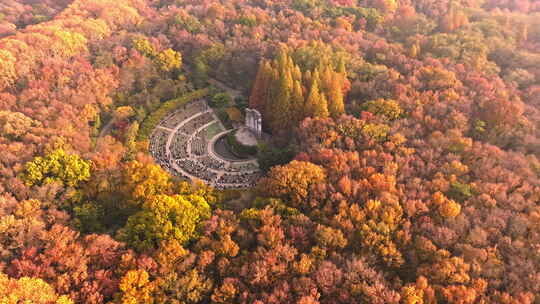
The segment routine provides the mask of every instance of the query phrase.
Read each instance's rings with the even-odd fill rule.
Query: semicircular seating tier
[[[207,104],[205,100],[196,100],[186,104],[164,118],[150,135],[150,152],[158,164],[175,176],[192,180],[199,179],[219,189],[232,188],[245,188],[254,186],[261,175],[256,159],[251,159],[240,161],[233,161],[222,157],[214,151],[214,144],[221,137],[234,130],[225,128],[211,108]]]

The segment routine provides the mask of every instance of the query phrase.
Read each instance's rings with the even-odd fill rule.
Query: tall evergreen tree
[[[304,84],[306,88],[311,88],[312,84],[312,72],[309,70],[307,70],[304,74],[303,76],[304,80]]]
[[[268,61],[264,60],[260,65],[249,100],[249,104],[250,108],[254,108],[258,110],[263,113],[265,109],[265,105],[268,98],[268,91],[270,83],[271,77],[271,67]]]
[[[342,58],[340,58],[337,65],[337,69],[336,71],[344,76],[346,76],[346,69],[344,61]]]
[[[319,86],[319,82],[318,78],[315,72],[312,86],[311,84],[310,92],[306,101],[304,113],[306,117],[329,117],[327,102],[326,98],[320,91]]]
[[[328,92],[330,88],[332,81],[332,79],[335,73],[334,72],[330,65],[325,65],[324,67],[322,66],[318,68],[319,73],[321,78],[320,89],[324,92]]]
[[[276,66],[280,72],[284,70],[289,64],[290,59],[285,48],[280,48],[280,50],[279,50],[275,61],[276,65]]]
[[[266,127],[271,127],[274,120],[275,103],[276,99],[279,94],[279,74],[277,70],[274,66],[271,65],[270,64],[267,85],[268,83],[267,94],[263,107],[264,109],[262,113],[260,113],[264,115],[263,124]]]
[[[301,70],[299,66],[295,64],[294,66],[293,73],[293,80],[302,82],[302,74]]]
[[[295,82],[294,80],[294,85],[292,95],[291,107],[292,113],[293,118],[292,119],[295,124],[296,124],[301,121],[305,117],[304,112],[305,100],[302,86],[300,81],[296,80]]]
[[[344,61],[339,59],[335,68],[328,57],[322,55],[312,60],[309,66],[300,66],[296,64],[291,52],[283,45],[274,60],[261,62],[254,84],[250,98],[250,107],[258,109],[264,117],[265,127],[275,132],[295,126],[306,117],[326,117],[331,116],[336,118],[344,113],[344,96],[350,87],[347,77]]]
[[[344,98],[342,88],[342,81],[340,75],[337,73],[333,73],[334,75],[330,81],[330,85],[327,90],[328,98],[328,110],[330,114],[333,118],[337,118],[345,112]]]
[[[320,93],[320,99],[319,103],[316,104],[314,116],[316,117],[320,117],[325,118],[329,117],[328,104],[327,98],[326,97],[324,93]]]
[[[287,129],[290,125],[291,121],[291,99],[293,88],[293,83],[289,62],[285,62],[284,70],[280,71],[277,93],[276,99],[274,100],[273,115],[272,119],[271,124],[272,131],[278,131],[283,129]]]

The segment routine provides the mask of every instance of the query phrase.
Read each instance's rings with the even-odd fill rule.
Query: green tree
[[[156,248],[162,240],[176,240],[182,244],[184,244],[197,236],[197,226],[203,220],[209,218],[210,214],[210,207],[206,200],[201,196],[195,195],[156,195],[147,199],[143,206],[141,211],[131,216],[124,227],[118,233],[119,238],[139,250],[147,250]]]
[[[133,41],[133,45],[135,49],[145,56],[150,57],[154,57],[157,53],[153,45],[146,39],[137,39]]]
[[[180,53],[169,48],[159,53],[156,57],[155,61],[162,71],[168,72],[180,69],[182,65],[182,57]]]
[[[461,183],[456,181],[451,183],[449,191],[447,192],[447,196],[450,198],[459,202],[463,202],[473,196],[474,190],[471,186],[471,185],[465,183]]]
[[[376,115],[380,115],[389,120],[394,120],[399,118],[402,114],[402,110],[398,102],[394,100],[384,99],[379,99],[366,102],[362,105],[362,110],[370,112]]]
[[[218,93],[214,95],[211,100],[211,106],[213,107],[220,108],[225,107],[231,104],[232,102],[232,97],[227,93]]]
[[[377,142],[382,142],[386,140],[388,135],[389,130],[390,132],[390,128],[388,125],[384,124],[374,124],[368,123],[363,126],[362,131],[363,135],[368,138],[370,138],[376,141]]]
[[[278,165],[282,165],[286,164],[292,160],[295,156],[295,152],[293,148],[289,146],[284,148],[280,148],[269,145],[261,144],[258,148],[258,152],[257,156],[260,169],[265,172],[269,171],[271,167]]]
[[[76,228],[83,233],[102,232],[106,229],[103,223],[105,216],[103,208],[99,203],[92,202],[88,202],[73,207],[73,223]]]
[[[23,175],[23,179],[28,186],[39,185],[39,186],[51,183],[52,182],[60,182],[63,186],[75,187],[81,182],[89,180],[91,173],[90,174],[91,162],[83,159],[79,156],[75,154],[69,154],[62,149],[57,149],[48,154],[44,157],[37,157],[27,163]]]
[[[197,86],[197,87],[201,87],[205,86],[205,85],[208,80],[208,72],[209,68],[207,63],[199,56],[194,60],[194,69],[192,75],[192,79]]]
[[[136,139],[139,129],[139,123],[136,121],[131,124],[126,132],[125,139],[125,145],[127,149],[127,155],[128,159],[131,159],[133,155],[136,150]]]

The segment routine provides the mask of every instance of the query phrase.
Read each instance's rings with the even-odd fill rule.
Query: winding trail
[[[99,135],[98,134],[98,139],[103,137],[109,133],[115,121],[114,117],[113,119],[112,117],[107,124],[101,129]]]

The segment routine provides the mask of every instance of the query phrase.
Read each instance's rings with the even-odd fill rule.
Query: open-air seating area
[[[230,172],[257,171],[259,170],[259,168],[256,164],[252,163],[232,163],[228,170]]]
[[[170,148],[171,153],[171,157],[174,159],[179,159],[189,157],[188,150],[187,152],[187,147],[188,137],[184,135],[177,132],[174,135]]]
[[[203,180],[210,181],[214,179],[217,175],[218,174],[214,172],[209,170],[203,165],[195,160],[187,159],[177,160],[178,165],[189,173],[190,173],[198,178]]]
[[[214,120],[214,116],[210,113],[205,113],[189,121],[185,124],[183,125],[182,129],[184,133],[188,134],[192,134],[198,130],[198,129]]]
[[[207,148],[208,142],[204,139],[197,136],[194,136],[191,143],[191,151],[194,155],[199,156],[205,155],[207,152]]]
[[[209,156],[205,156],[203,157],[198,159],[200,162],[209,168],[217,170],[224,170],[226,165],[225,162],[219,160]]]
[[[251,173],[229,174],[224,174],[217,182],[217,183],[228,184],[244,184],[252,186],[260,177],[260,173],[256,172],[258,173]]]
[[[164,127],[171,128],[171,129],[175,127],[182,122],[195,115],[198,113],[208,110],[208,106],[206,104],[203,100],[196,100],[188,103],[163,119],[159,125]]]
[[[224,131],[225,131],[220,122],[216,121],[215,121],[203,129],[200,130],[197,134],[198,137],[205,139],[208,141],[210,140],[216,135]]]
[[[207,152],[214,147],[209,147],[217,135],[225,131],[221,123],[203,100],[198,100],[187,104],[166,117],[158,124],[163,128],[156,128],[150,138],[150,151],[157,164],[175,176],[184,179],[200,179],[218,189],[231,188],[243,188],[253,186],[260,177],[259,168],[255,163],[251,162],[238,163],[227,160]]]
[[[150,151],[153,156],[158,164],[162,165],[168,163],[168,159],[166,153],[166,145],[168,136],[168,132],[158,129],[156,129],[151,136],[150,147]]]

